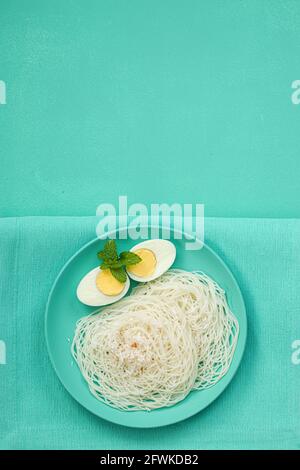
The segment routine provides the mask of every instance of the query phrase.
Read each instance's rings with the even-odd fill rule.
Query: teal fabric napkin
[[[53,370],[48,357],[44,336],[44,312],[48,294],[52,284],[61,267],[76,250],[95,236],[96,219],[92,217],[30,217],[0,219],[0,347],[2,363],[6,349],[6,364],[0,363],[0,447],[4,449],[197,449],[263,449],[267,448],[300,449],[300,369],[295,342],[300,339],[300,220],[248,219],[206,219],[206,241],[226,262],[236,276],[245,298],[249,324],[248,340],[244,358],[236,376],[224,393],[209,407],[197,415],[181,423],[164,428],[148,430],[135,430],[111,424],[92,415],[72,399],[60,383]]]

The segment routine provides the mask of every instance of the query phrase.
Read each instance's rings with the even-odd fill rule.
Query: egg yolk
[[[151,250],[142,248],[134,251],[134,253],[138,255],[141,259],[142,260],[138,263],[127,268],[129,272],[139,277],[147,277],[151,275],[155,271],[156,263],[156,258],[154,254]]]
[[[104,294],[110,296],[115,296],[119,294],[123,291],[125,284],[126,283],[122,283],[115,278],[111,273],[110,269],[106,269],[104,270],[100,270],[96,278],[96,285],[98,289],[99,290]]]

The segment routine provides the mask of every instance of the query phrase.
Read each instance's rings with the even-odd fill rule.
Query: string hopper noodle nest
[[[194,389],[202,390],[212,386],[224,376],[230,367],[237,341],[239,329],[238,321],[230,310],[224,292],[213,280],[203,273],[178,270],[170,270],[154,281],[138,285],[129,296],[78,321],[72,345],[72,353],[91,392],[97,399],[116,408],[129,411],[140,410],[150,410],[174,405],[185,398]]]

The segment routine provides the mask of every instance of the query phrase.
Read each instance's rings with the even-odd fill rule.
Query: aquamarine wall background
[[[119,194],[128,195],[128,202],[204,202],[207,216],[299,217],[300,161],[300,106],[291,102],[291,83],[300,77],[300,0],[162,0],[50,0],[0,0],[0,78],[7,84],[7,104],[0,107],[0,216],[27,215],[75,215],[94,214],[97,205],[103,201],[116,202]]]

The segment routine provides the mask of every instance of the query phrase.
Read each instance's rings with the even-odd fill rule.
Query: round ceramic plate
[[[151,411],[121,411],[100,402],[90,393],[88,387],[71,355],[70,348],[74,333],[76,323],[78,319],[92,312],[95,308],[86,306],[80,303],[76,296],[76,289],[79,282],[84,275],[98,264],[97,253],[103,245],[103,241],[96,239],[87,244],[81,249],[68,261],[59,274],[50,293],[46,310],[45,327],[47,346],[52,363],[57,374],[62,383],[71,395],[83,406],[96,415],[109,421],[126,426],[146,428],[163,426],[178,422],[192,416],[202,410],[214,401],[224,390],[232,379],[241,361],[245,346],[247,330],[247,321],[245,307],[241,292],[235,279],[228,268],[215,252],[205,244],[201,250],[191,251],[185,249],[186,239],[179,240],[174,238],[174,232],[171,231],[170,239],[176,245],[177,255],[173,267],[191,271],[200,269],[211,277],[225,290],[229,305],[239,321],[240,331],[236,349],[229,371],[217,384],[208,389],[200,391],[193,391],[182,401],[171,407],[167,407]],[[118,250],[122,251],[127,250],[142,240],[117,240]]]

